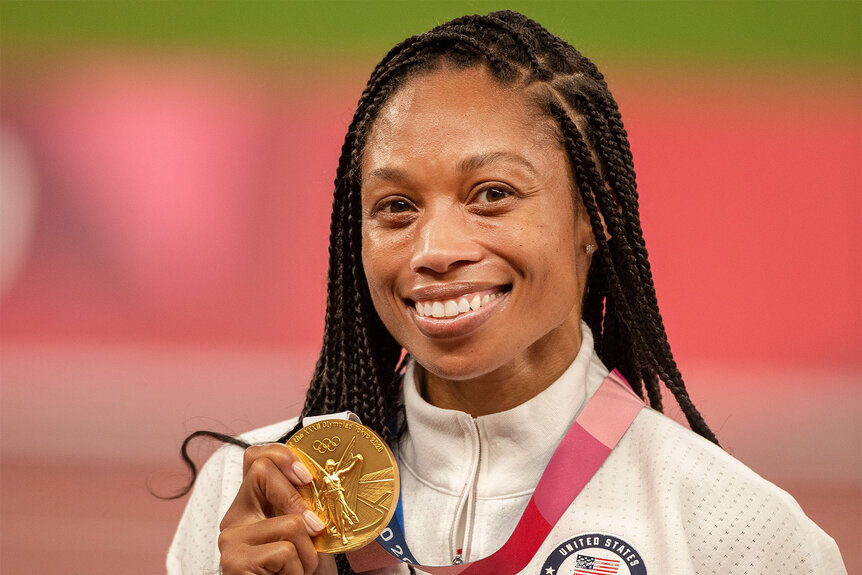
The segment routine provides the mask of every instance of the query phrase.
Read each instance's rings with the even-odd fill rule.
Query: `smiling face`
[[[580,341],[580,309],[589,263],[584,247],[593,237],[583,208],[573,200],[573,181],[567,157],[555,134],[555,127],[520,90],[500,85],[480,67],[457,71],[445,68],[411,79],[387,102],[373,125],[364,150],[362,166],[362,253],[363,265],[375,308],[390,333],[427,371],[429,380],[454,382],[477,381],[507,381],[520,388],[545,387],[563,372],[576,355]]]

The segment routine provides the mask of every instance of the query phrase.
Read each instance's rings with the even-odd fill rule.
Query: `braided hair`
[[[381,108],[407,79],[445,63],[461,68],[484,65],[500,83],[545,86],[547,113],[555,119],[574,174],[576,187],[587,211],[598,246],[589,273],[582,314],[594,335],[596,352],[606,365],[618,368],[641,398],[645,393],[652,408],[662,410],[661,382],[673,394],[693,431],[715,442],[715,437],[690,400],[670,348],[658,306],[638,212],[638,197],[631,151],[618,108],[601,73],[591,61],[537,23],[516,12],[504,11],[459,18],[397,44],[377,65],[361,97],[344,142],[336,176],[330,236],[330,259],[324,340],[304,406],[303,416],[351,409],[361,416],[364,423],[389,438],[389,424],[398,408],[399,382],[397,376],[403,351],[383,325],[372,304],[361,261],[361,160],[366,138]]]
[[[364,272],[361,254],[361,160],[367,137],[380,110],[407,80],[445,65],[461,68],[484,66],[500,84],[537,88],[544,112],[556,122],[560,140],[569,159],[579,199],[586,209],[597,245],[589,271],[581,316],[593,332],[595,351],[607,366],[619,369],[637,394],[658,410],[662,409],[661,383],[674,396],[693,431],[716,443],[716,438],[691,401],[672,354],[658,306],[638,212],[638,198],[631,150],[618,107],[600,70],[581,53],[534,21],[512,10],[456,18],[425,33],[408,38],[390,50],[374,70],[362,94],[342,147],[335,180],[330,233],[326,313],[323,342],[301,414],[305,416],[349,410],[359,415],[363,422],[391,442],[390,423],[399,416],[400,373],[406,357],[375,311]],[[202,434],[235,444],[246,445],[234,437],[200,431],[186,439],[182,454],[194,477],[197,473],[185,450],[189,441]],[[338,558],[339,572],[352,573],[343,556]],[[285,442],[299,426],[280,439]]]

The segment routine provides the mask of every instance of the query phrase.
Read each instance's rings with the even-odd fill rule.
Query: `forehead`
[[[409,79],[384,105],[373,124],[366,143],[363,158],[363,172],[372,167],[422,158],[444,161],[455,156],[499,151],[503,147],[519,154],[525,146],[543,146],[556,139],[553,123],[540,110],[534,95],[519,87],[500,84],[482,67],[457,69],[444,68]]]

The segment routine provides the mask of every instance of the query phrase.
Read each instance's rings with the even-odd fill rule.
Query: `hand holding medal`
[[[332,554],[355,550],[374,540],[385,527],[393,515],[398,498],[399,478],[394,458],[386,443],[369,428],[350,420],[330,419],[312,423],[298,431],[287,443],[253,446],[247,449],[243,461],[243,483],[237,496],[221,523],[219,542],[222,572],[227,575],[255,572],[260,568],[276,573],[330,574],[336,571]]]
[[[325,528],[318,516],[309,509],[297,489],[311,480],[311,475],[294,453],[282,443],[249,446],[245,451],[243,458],[242,481],[236,497],[219,524],[218,546],[220,553],[220,572],[224,575],[242,575],[262,572],[311,575],[329,575],[337,573],[333,558],[317,553],[311,539]]]
[[[394,513],[399,491],[399,476],[394,457],[386,443],[369,428],[351,420],[330,419],[311,423],[299,431],[287,442],[288,448],[302,461],[313,476],[313,480],[297,489],[309,507],[325,524],[324,530],[312,540],[317,551],[329,553],[342,553],[357,549],[374,540],[385,528]]]

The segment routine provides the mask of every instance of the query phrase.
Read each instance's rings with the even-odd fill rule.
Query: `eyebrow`
[[[459,166],[462,172],[467,172],[479,169],[498,162],[514,162],[525,168],[534,175],[537,175],[537,169],[524,157],[511,152],[501,151],[479,154],[463,159]]]
[[[460,171],[466,172],[474,171],[499,162],[513,162],[528,170],[532,175],[537,175],[538,171],[532,163],[522,156],[511,152],[503,151],[497,151],[478,154],[469,157],[462,160],[459,164]],[[367,175],[367,179],[380,179],[385,181],[402,182],[409,180],[408,172],[400,168],[386,167],[372,169]]]
[[[367,175],[367,179],[380,179],[386,181],[399,182],[403,182],[409,179],[407,172],[403,169],[386,167],[372,169]]]

